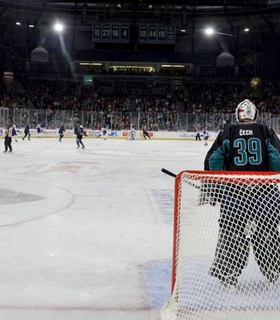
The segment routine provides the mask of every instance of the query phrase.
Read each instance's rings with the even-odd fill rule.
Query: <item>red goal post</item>
[[[221,284],[218,278],[209,276],[209,269],[214,259],[219,237],[219,222],[221,206],[221,202],[226,206],[225,194],[229,192],[232,199],[237,199],[234,205],[239,207],[235,210],[242,212],[242,206],[246,206],[248,215],[256,216],[255,201],[265,201],[261,205],[269,207],[279,218],[279,197],[267,197],[272,188],[278,195],[280,183],[280,172],[243,172],[207,171],[185,170],[176,175],[174,195],[174,218],[173,247],[171,297],[161,311],[161,320],[177,320],[218,319],[222,320],[229,319],[240,319],[270,320],[279,318],[280,280],[271,285],[263,275],[255,260],[257,260],[250,246],[250,253],[247,264],[238,279],[238,284],[233,292]],[[280,249],[272,253],[279,263],[279,274],[280,272]],[[279,223],[276,231],[279,233]]]

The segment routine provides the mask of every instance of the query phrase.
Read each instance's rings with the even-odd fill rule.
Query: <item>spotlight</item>
[[[54,26],[54,30],[58,32],[62,32],[64,28],[62,24],[60,23],[56,23]]]
[[[212,35],[214,33],[214,29],[209,27],[210,28],[206,28],[205,31],[205,33],[208,35]]]

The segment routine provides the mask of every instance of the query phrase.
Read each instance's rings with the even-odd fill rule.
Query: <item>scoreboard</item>
[[[130,40],[130,26],[127,24],[122,24],[116,23],[108,24],[97,23],[93,24],[93,29],[92,38],[93,42],[101,42],[120,43],[128,43]]]
[[[171,25],[146,24],[140,24],[139,27],[139,43],[163,44],[175,44],[176,38],[176,30],[175,26]]]

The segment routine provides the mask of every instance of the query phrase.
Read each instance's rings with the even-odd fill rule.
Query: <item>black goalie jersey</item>
[[[272,129],[269,129],[266,125],[255,123],[241,123],[234,125],[230,125],[220,132],[212,146],[208,152],[205,159],[204,166],[204,170],[212,170],[219,171],[223,170],[230,171],[280,171],[280,140]]]

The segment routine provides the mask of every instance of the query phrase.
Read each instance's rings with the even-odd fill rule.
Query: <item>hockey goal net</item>
[[[280,318],[280,239],[279,235],[280,207],[280,173],[231,172],[183,171],[176,176],[175,181],[173,261],[172,272],[172,293],[170,299],[161,310],[161,320],[210,320],[214,319],[227,320],[275,320]]]

